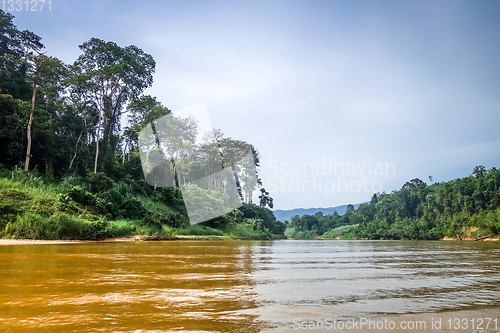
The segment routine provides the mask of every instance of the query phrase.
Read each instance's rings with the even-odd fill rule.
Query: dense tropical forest
[[[333,214],[325,216],[321,213],[299,217],[295,216],[288,221],[285,235],[292,238],[311,239],[316,237],[327,238],[358,239],[418,239],[435,240],[447,237],[458,239],[472,238],[477,239],[500,234],[500,170],[493,167],[489,171],[483,166],[476,166],[470,176],[446,182],[428,184],[417,178],[413,179],[405,183],[400,190],[389,193],[377,193],[372,196],[370,203],[361,204],[356,210],[351,204],[344,215]]]
[[[264,188],[260,189],[259,206],[251,203],[252,194],[262,184],[258,176],[252,181],[245,181],[246,188],[239,189],[242,199],[244,194],[246,200],[240,209],[198,225],[190,225],[181,192],[178,187],[157,187],[146,184],[140,158],[138,134],[148,123],[172,112],[154,97],[142,94],[152,83],[156,64],[152,56],[135,46],[121,47],[115,43],[93,38],[79,46],[82,53],[73,64],[65,64],[60,59],[45,54],[41,37],[30,31],[17,29],[11,14],[0,11],[0,236],[6,238],[59,239],[98,239],[138,234],[163,238],[179,235],[222,236],[255,239],[272,239],[283,235],[284,227],[265,206],[272,208],[272,199]],[[209,205],[218,199],[210,197],[211,193],[198,188],[196,194],[204,196],[203,204]],[[217,131],[216,144],[238,143]],[[199,157],[188,170],[193,173],[203,167],[203,158]],[[259,163],[258,152],[252,147],[255,165]]]

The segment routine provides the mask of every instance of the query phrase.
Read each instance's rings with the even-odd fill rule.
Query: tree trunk
[[[111,125],[109,121],[105,126],[103,136],[101,154],[98,164],[98,168],[100,172],[104,172],[106,162],[109,156],[110,148],[109,146],[110,142],[110,127]]]
[[[129,142],[127,139],[125,146],[123,150],[122,163],[123,165],[125,161],[126,150]]]
[[[94,173],[98,172],[97,171],[98,160],[99,150],[99,141],[100,131],[102,120],[102,112],[103,111],[99,110],[99,119],[97,132],[96,139],[96,151],[94,167]]]
[[[53,169],[53,161],[52,156],[47,155],[45,156],[46,174],[51,175],[53,175],[54,170]]]
[[[25,165],[25,171],[28,171],[29,167],[30,160],[31,142],[32,144],[31,135],[31,128],[33,117],[35,103],[36,91],[36,83],[34,83],[33,86],[32,104],[30,117],[27,129],[27,140],[28,138],[27,151]]]
[[[72,165],[77,155],[77,148],[80,141],[81,137],[83,133],[83,129],[80,134],[76,144],[75,147],[75,153],[71,161],[69,167],[69,171],[72,167]]]

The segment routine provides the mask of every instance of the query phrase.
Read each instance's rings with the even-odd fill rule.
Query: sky
[[[121,46],[135,45],[153,56],[157,64],[153,86],[146,91],[173,111],[204,102],[213,125],[227,136],[253,144],[260,153],[259,174],[277,209],[328,207],[369,201],[373,193],[400,189],[407,180],[419,178],[428,183],[448,181],[470,175],[475,166],[500,167],[500,26],[498,1],[245,1],[157,1],[53,0],[50,7],[37,12],[13,11],[18,29],[27,29],[41,36],[48,55],[57,57],[67,63],[73,63],[81,53],[78,46],[93,37],[114,42]]]

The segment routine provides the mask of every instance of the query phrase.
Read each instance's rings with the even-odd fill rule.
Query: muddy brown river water
[[[13,245],[0,246],[0,331],[5,332],[486,332],[500,332],[500,242],[388,241],[281,240],[277,241],[186,241]]]

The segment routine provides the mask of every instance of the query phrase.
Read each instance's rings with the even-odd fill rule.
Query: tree
[[[122,163],[125,163],[125,157],[128,147],[129,152],[136,147],[138,147],[139,133],[147,124],[166,115],[172,113],[168,108],[163,106],[156,98],[148,95],[144,95],[134,100],[127,106],[128,113],[128,125],[124,132],[125,140],[125,146],[123,149]]]
[[[236,182],[238,192],[242,201],[250,202],[253,192],[257,186],[258,182],[257,170],[258,160],[255,149],[252,145],[240,140],[235,140],[231,138],[222,138],[221,134],[220,145],[222,151],[223,163],[224,168],[230,168],[233,172],[233,176]]]
[[[260,191],[261,191],[261,195],[259,197],[259,206],[261,207],[265,207],[266,205],[271,209],[273,209],[273,198],[269,196],[269,192],[268,192],[263,188],[261,188]]]
[[[91,39],[79,46],[83,53],[73,65],[73,78],[74,92],[78,94],[83,98],[94,101],[98,107],[99,119],[97,127],[96,148],[94,167],[94,173],[96,173],[99,165],[99,170],[103,171],[108,160],[116,148],[116,142],[113,136],[120,128],[120,117],[124,113],[123,108],[130,99],[137,98],[144,90],[152,85],[155,68],[155,62],[152,56],[133,45],[122,48],[113,42],[108,42],[95,38]],[[102,153],[99,157],[99,141],[102,132]]]
[[[3,94],[12,96],[15,98],[21,98],[21,91],[26,93],[26,82],[25,80],[26,64],[20,61],[22,57],[19,47],[18,39],[20,32],[14,24],[13,21],[14,16],[1,10],[0,11],[0,92]]]
[[[479,165],[479,166],[474,167],[472,174],[476,176],[476,178],[481,177],[486,173],[486,169],[483,165]]]
[[[30,74],[33,90],[31,104],[31,111],[27,129],[27,139],[28,139],[25,164],[25,170],[28,171],[30,162],[32,137],[31,134],[31,129],[35,107],[35,101],[37,92],[37,88],[39,88],[45,96],[54,99],[63,88],[61,84],[66,74],[66,67],[59,59],[45,56],[44,54],[32,55],[34,54],[28,54],[27,59],[30,59],[32,69]],[[33,44],[31,41],[29,44]]]

